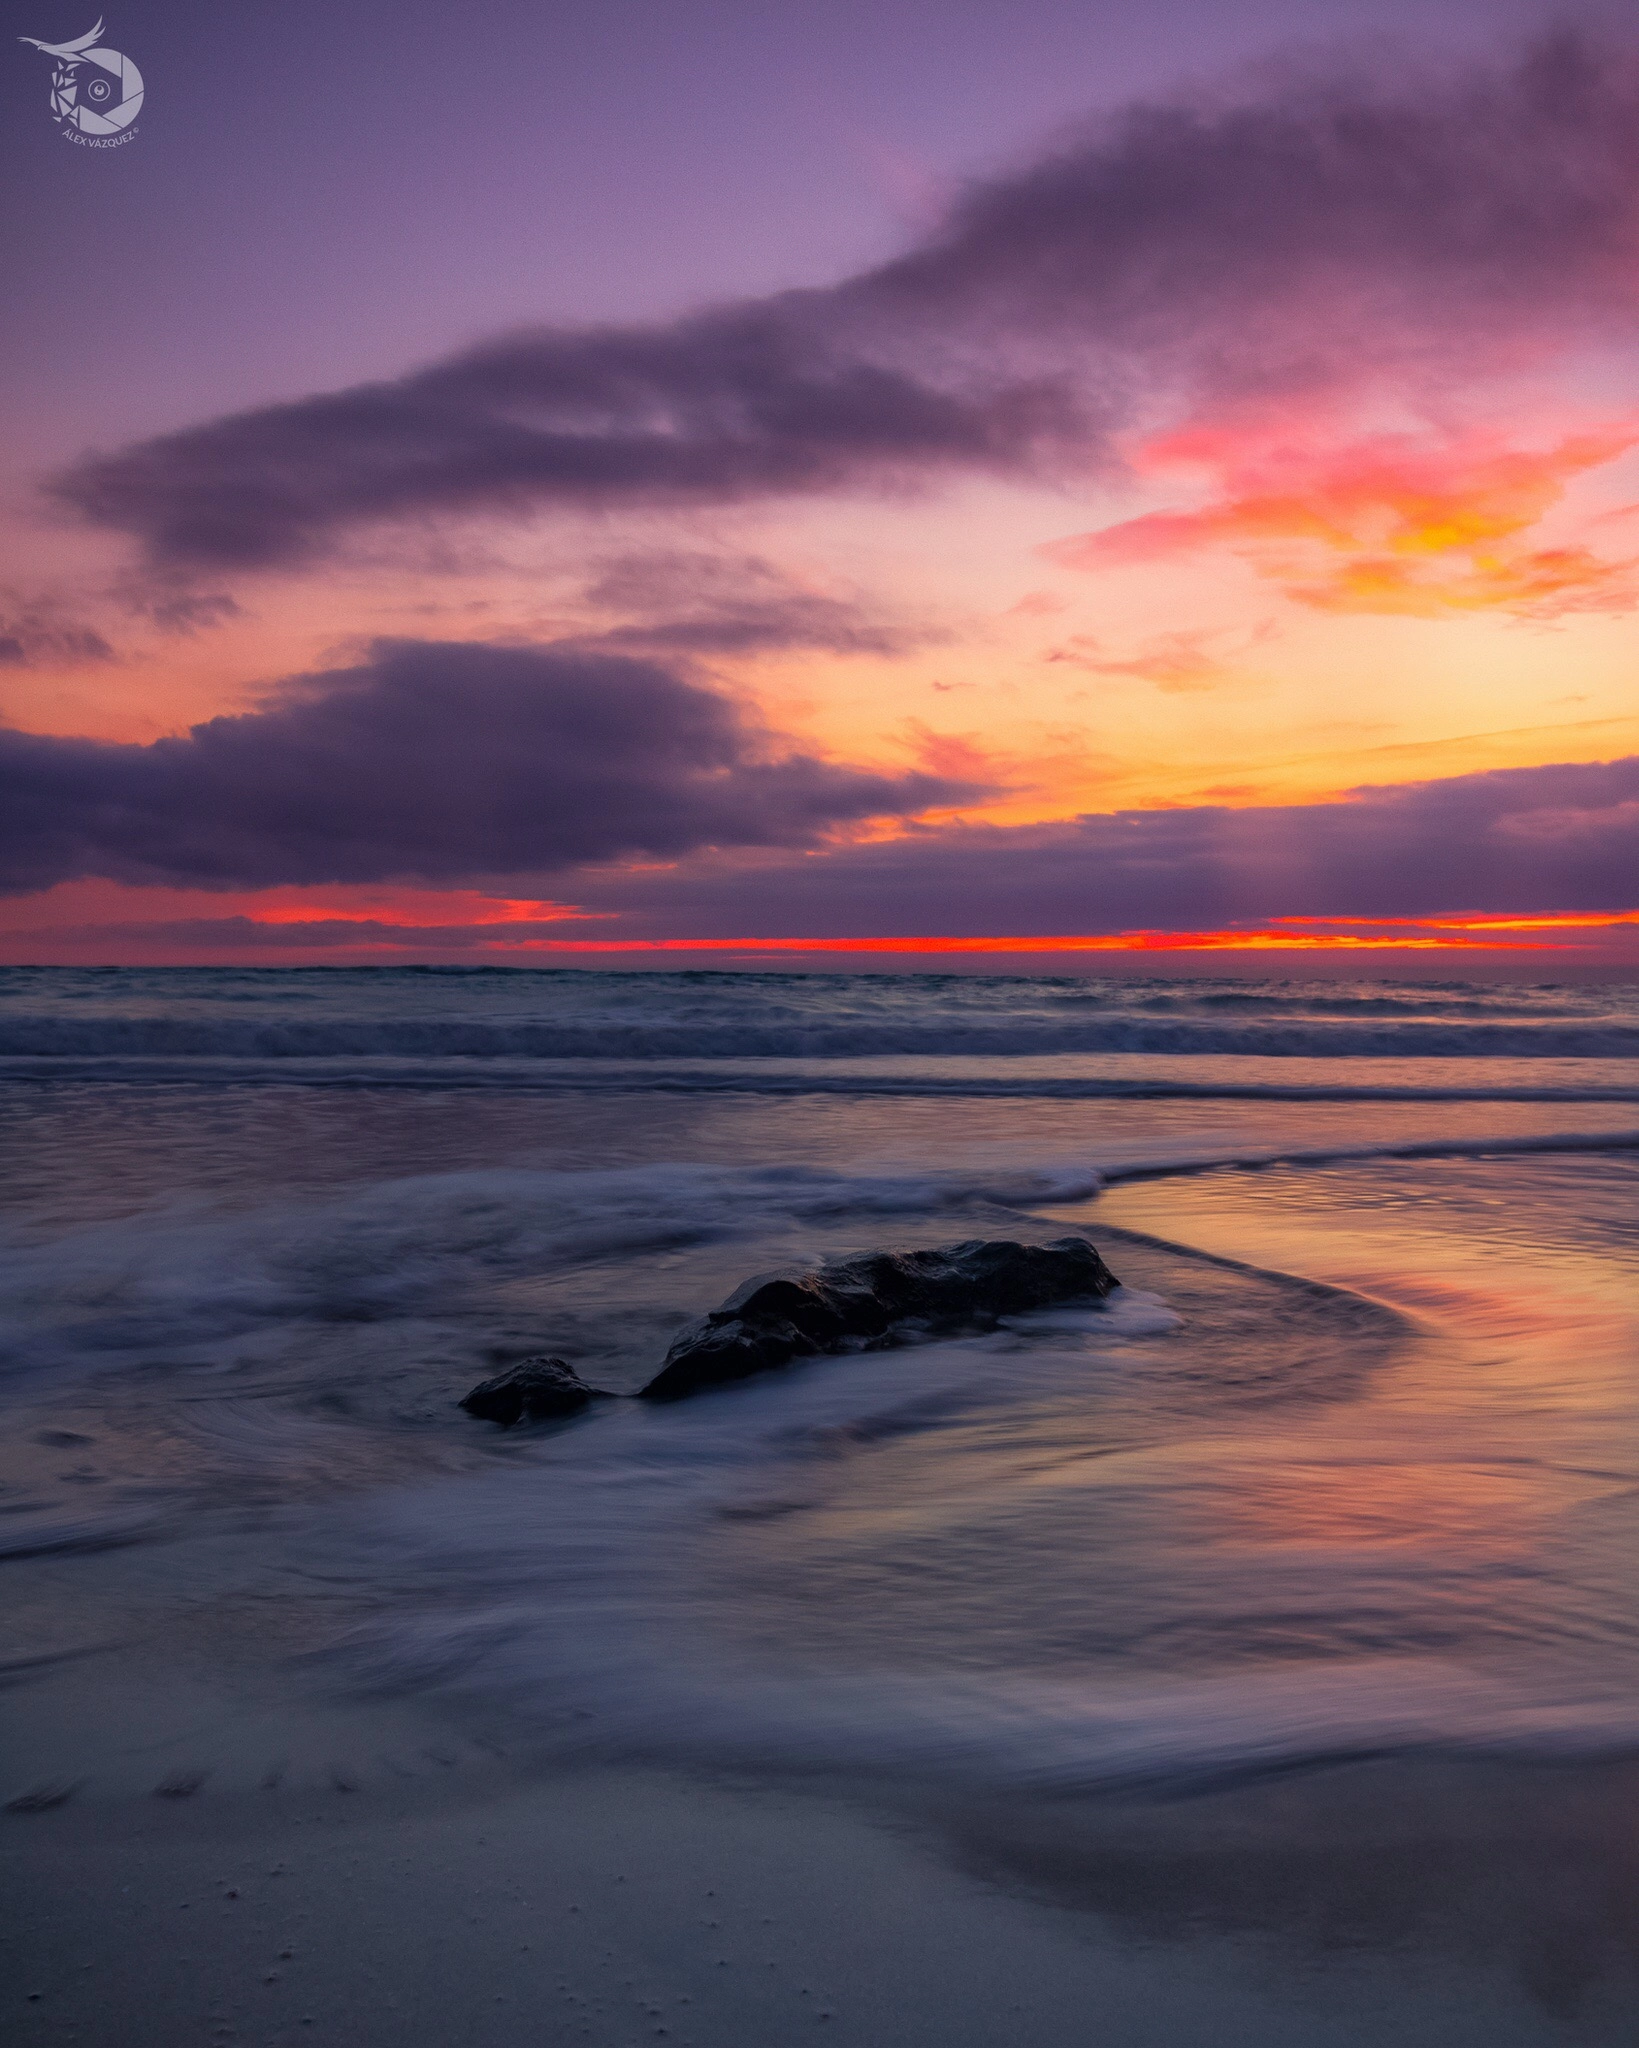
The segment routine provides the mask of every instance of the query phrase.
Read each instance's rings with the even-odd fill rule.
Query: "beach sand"
[[[1631,2041],[1639,1922],[1639,1769],[1360,1764],[1183,1796],[949,1802],[890,1787],[757,1784],[618,1765],[549,1766],[403,1703],[255,1711],[204,1692],[161,1700],[113,1667],[97,1690],[106,1720],[94,1777],[77,1790],[48,1770],[0,1821],[0,1997],[9,2042],[168,2048],[190,2043],[460,2044],[779,2043],[814,2038],[850,2044],[1246,2044],[1246,2048],[1402,2043],[1421,2048]],[[10,1693],[6,1756],[49,1754],[50,1682]]]

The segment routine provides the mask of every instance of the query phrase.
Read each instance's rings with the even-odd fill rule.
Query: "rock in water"
[[[564,1360],[541,1355],[521,1362],[502,1374],[478,1384],[458,1405],[474,1416],[512,1426],[524,1418],[539,1420],[566,1416],[578,1412],[595,1398],[605,1398],[603,1391],[588,1386]]]
[[[758,1277],[743,1284],[720,1308],[685,1328],[675,1340],[659,1373],[640,1391],[640,1399],[672,1399],[821,1353],[887,1347],[956,1328],[991,1328],[1000,1317],[1106,1295],[1119,1283],[1090,1243],[1078,1236],[1043,1244],[976,1240],[941,1249],[870,1253],[809,1272]]]

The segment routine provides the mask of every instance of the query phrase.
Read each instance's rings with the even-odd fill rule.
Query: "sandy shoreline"
[[[130,1743],[132,1768],[89,1781],[70,1799],[0,1816],[0,1924],[9,2040],[119,2048],[238,2042],[363,2044],[685,2043],[1056,2044],[1428,2045],[1629,2041],[1636,2011],[1630,1930],[1639,1882],[1623,1816],[1639,1810],[1634,1767],[1534,1772],[1358,1767],[1189,1799],[1087,1801],[1067,1833],[1062,1804],[865,1805],[815,1789],[722,1782],[626,1766],[546,1768],[400,1707],[297,1715],[283,1732],[292,1767],[256,1778],[249,1766],[278,1731],[264,1720],[243,1760],[190,1788],[169,1744]],[[12,1733],[37,1716],[10,1694]]]

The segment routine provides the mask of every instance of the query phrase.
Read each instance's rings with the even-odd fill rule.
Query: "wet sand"
[[[109,1731],[85,1783],[37,1773],[0,1819],[0,2001],[10,2042],[170,2048],[189,2043],[457,2044],[779,2043],[814,2038],[872,2048],[901,2044],[1099,2043],[1103,2047],[1353,2048],[1630,2042],[1639,2016],[1639,1768],[1362,1763],[1180,1796],[952,1803],[901,1788],[761,1785],[617,1766],[549,1767],[400,1704],[221,1720],[221,1701],[175,1699],[161,1719],[137,1683],[121,1737],[117,1665],[101,1695]],[[9,1694],[7,1757],[50,1749],[40,1718],[49,1683]]]

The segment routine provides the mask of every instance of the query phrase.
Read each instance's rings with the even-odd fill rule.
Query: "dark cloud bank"
[[[1021,474],[1070,462],[1082,471],[1160,390],[1182,399],[1328,385],[1373,370],[1441,382],[1631,325],[1639,292],[1639,74],[1632,58],[1561,35],[1512,68],[1460,75],[1289,77],[1250,100],[1139,109],[1029,171],[975,188],[925,246],[841,285],[721,307],[661,326],[516,333],[405,377],[230,416],[80,464],[54,487],[88,519],[138,537],[161,568],[249,568],[298,562],[361,523],[459,512],[716,501],[887,484],[962,470]]]
[[[388,642],[363,666],[309,678],[272,708],[209,720],[182,737],[125,745],[0,730],[0,890],[27,891],[78,876],[230,887],[535,873],[629,855],[672,856],[708,847],[805,845],[828,828],[869,817],[915,813],[977,792],[927,774],[884,775],[782,751],[729,700],[642,660],[582,650]]]
[[[808,851],[830,831],[872,817],[906,818],[986,792],[925,774],[885,775],[783,749],[726,699],[642,660],[578,650],[390,642],[361,666],[306,680],[274,705],[142,747],[0,731],[0,886],[22,892],[83,875],[222,888],[407,879],[515,884],[579,869],[568,889],[587,910],[621,914],[633,936],[1063,934],[1147,927],[1178,929],[1283,915],[1423,916],[1445,912],[1611,911],[1632,907],[1639,868],[1639,759],[1495,772],[1359,791],[1332,804],[1123,812],[1026,827],[912,825],[899,836]],[[691,872],[598,872],[596,865],[629,856],[698,858]]]
[[[1098,814],[1035,826],[952,825],[836,850],[822,860],[777,860],[728,872],[610,878],[576,897],[589,908],[625,912],[637,928],[702,937],[813,936],[1073,935],[1137,929],[1192,930],[1292,916],[1365,918],[1623,911],[1639,899],[1639,756],[1609,763],[1535,767],[1356,790],[1338,802],[1232,809],[1214,806]]]

